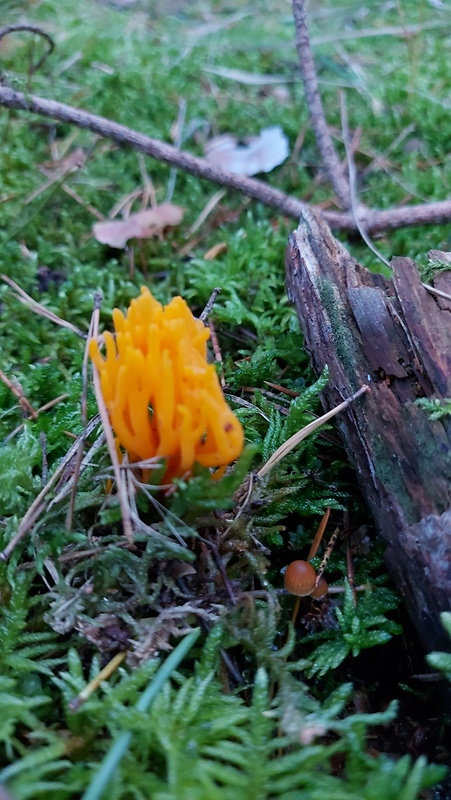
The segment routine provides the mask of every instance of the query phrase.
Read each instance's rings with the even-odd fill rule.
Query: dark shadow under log
[[[378,530],[386,543],[386,562],[427,651],[450,646],[440,623],[440,612],[451,609],[451,424],[449,416],[434,422],[415,402],[419,397],[451,398],[451,304],[430,295],[422,285],[414,262],[406,258],[393,258],[393,278],[388,280],[361,267],[335,238],[321,218],[312,212],[301,216],[300,226],[290,237],[286,261],[286,277],[289,298],[295,305],[307,347],[317,373],[329,366],[330,381],[322,396],[327,407],[335,406],[351,395],[363,384],[368,384],[372,390],[336,417],[349,457],[355,467],[360,488],[371,510]]]

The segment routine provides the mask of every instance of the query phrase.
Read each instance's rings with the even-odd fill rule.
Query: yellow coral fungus
[[[202,322],[193,316],[185,301],[175,296],[167,306],[161,306],[146,287],[142,287],[140,296],[132,300],[125,316],[118,308],[113,311],[113,319],[116,337],[108,332],[104,333],[106,356],[102,357],[96,339],[90,342],[90,356],[100,375],[102,393],[116,437],[132,461],[160,457],[166,459],[165,482],[188,473],[196,462],[206,467],[223,467],[238,457],[243,447],[243,433],[241,425],[225,401],[214,366],[207,363],[207,343],[209,331]]]

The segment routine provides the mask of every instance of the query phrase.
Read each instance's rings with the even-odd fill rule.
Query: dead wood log
[[[440,624],[440,612],[451,609],[451,425],[448,417],[432,423],[426,412],[414,402],[420,397],[451,398],[451,306],[430,295],[422,285],[414,262],[407,258],[393,258],[393,278],[389,280],[360,266],[334,237],[321,217],[312,212],[302,214],[300,225],[290,238],[286,261],[286,278],[289,298],[295,305],[307,347],[318,374],[328,365],[331,378],[322,398],[326,406],[332,407],[351,395],[366,382],[372,390],[336,418],[348,455],[356,469],[357,479],[374,518],[376,526],[386,544],[386,563],[405,602],[426,651],[450,646]]]

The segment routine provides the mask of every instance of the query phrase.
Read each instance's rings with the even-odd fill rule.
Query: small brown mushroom
[[[284,584],[287,591],[292,594],[299,596],[303,596],[312,595],[315,589],[316,577],[317,577],[315,569],[309,562],[298,560],[289,564],[286,569],[284,577]]]
[[[311,597],[315,599],[319,599],[323,597],[327,594],[329,588],[326,580],[322,577],[320,577],[318,583],[314,588],[314,589],[311,593]]]

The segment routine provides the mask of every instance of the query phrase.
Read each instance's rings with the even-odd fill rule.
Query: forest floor
[[[446,768],[451,766],[449,700],[446,680],[431,670],[384,565],[382,548],[333,424],[317,430],[252,488],[244,505],[249,480],[286,439],[321,413],[320,392],[328,375],[314,376],[284,284],[284,252],[294,221],[259,203],[72,125],[25,112],[1,110],[0,271],[42,306],[29,307],[7,283],[0,288],[0,544],[3,550],[20,530],[24,534],[0,569],[0,798],[98,798],[108,785],[109,798],[157,798],[161,800],[297,800],[451,797]],[[0,38],[1,85],[85,109],[202,157],[209,139],[227,132],[244,145],[263,130],[279,125],[288,141],[288,157],[260,180],[326,210],[337,208],[316,147],[300,80],[290,3],[280,0],[264,5],[253,0],[135,1],[2,0],[3,25],[32,23],[51,35],[56,47],[38,70],[30,69],[47,47],[40,36],[21,31]],[[100,330],[112,330],[112,309],[126,309],[145,284],[161,304],[180,294],[199,317],[216,286],[222,289],[209,316],[212,350],[227,401],[244,427],[246,445],[235,466],[216,482],[205,467],[162,492],[138,476],[133,544],[123,535],[123,512],[111,484],[114,471],[97,421],[86,435],[85,422],[97,414],[96,397],[83,357],[96,293],[101,293]],[[340,157],[345,159],[339,93],[345,93],[359,197],[370,207],[384,208],[445,199],[450,191],[449,126],[450,3],[419,0],[343,4],[327,0],[310,4],[311,40],[327,119]],[[283,568],[294,559],[304,559],[327,508],[331,511],[323,541],[340,534],[324,574],[332,591],[319,601],[304,596],[295,625],[290,623],[294,600],[283,591]],[[437,265],[426,253],[451,250],[449,224],[399,229],[376,239],[384,257],[411,256],[428,282]],[[126,218],[154,204],[171,203],[157,236],[131,237],[124,248],[102,243],[92,226],[113,216]],[[183,640],[191,644],[147,710],[140,702]],[[357,236],[341,237],[354,257],[371,270],[388,270]],[[79,694],[117,654],[122,663],[85,698]],[[91,460],[72,483],[75,454],[81,437]],[[73,326],[65,327],[42,315],[42,307]],[[34,503],[54,474],[55,485]],[[317,570],[325,547],[311,561]],[[123,753],[110,748],[122,740]]]

